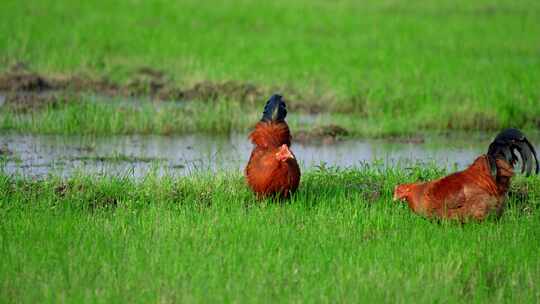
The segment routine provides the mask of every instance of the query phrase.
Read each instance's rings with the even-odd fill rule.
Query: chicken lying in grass
[[[294,155],[289,148],[291,144],[291,137],[288,126],[285,120],[287,112],[285,103],[280,95],[272,95],[266,104],[261,121],[256,124],[255,128],[249,136],[250,139],[255,146],[245,170],[246,179],[250,187],[259,197],[274,196],[274,195],[286,198],[298,188],[300,180],[300,169]]]
[[[531,144],[526,138],[523,133],[516,129],[507,129],[498,134],[490,146],[487,154],[479,156],[467,169],[433,181],[398,185],[394,192],[394,200],[405,200],[412,211],[423,216],[441,218],[465,220],[471,219],[482,220],[491,214],[500,216],[504,208],[505,197],[510,185],[511,178],[514,174],[514,165],[519,161],[515,151],[519,152],[522,162],[522,173],[526,171],[527,177],[534,170],[537,175],[539,171],[539,165],[536,152]]]

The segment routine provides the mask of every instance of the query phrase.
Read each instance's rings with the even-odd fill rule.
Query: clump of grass
[[[74,161],[84,161],[82,162],[91,161],[108,162],[112,163],[119,162],[137,162],[148,163],[166,161],[166,158],[146,157],[137,156],[118,153],[115,153],[111,155],[87,155],[81,156],[69,157],[69,160]]]
[[[96,177],[84,175],[63,179],[53,176],[39,181],[0,173],[0,251],[3,261],[0,265],[0,291],[14,301],[117,301],[231,301],[238,302],[268,300],[283,302],[298,301],[340,301],[457,302],[465,300],[478,302],[535,301],[538,297],[535,287],[540,281],[538,254],[540,225],[537,219],[540,180],[536,177],[517,178],[516,189],[528,189],[528,196],[510,196],[509,208],[500,220],[474,224],[434,223],[414,215],[402,204],[391,202],[392,188],[398,182],[437,177],[446,172],[433,168],[405,171],[367,166],[359,169],[324,168],[304,173],[300,190],[288,201],[257,200],[248,190],[240,173],[204,174],[179,178],[149,174],[143,181],[135,181],[127,176]],[[522,205],[533,206],[530,212],[522,212]]]
[[[83,98],[83,99],[63,104],[62,106],[49,106],[42,110],[25,113],[7,111],[0,113],[0,129],[24,132],[53,134],[90,134],[94,135],[115,134],[163,134],[199,132],[229,133],[233,130],[240,130],[245,128],[256,119],[242,111],[240,106],[237,102],[189,103],[179,106],[178,104],[165,102],[157,104],[150,101],[145,101],[138,103],[121,103],[97,101]]]
[[[0,130],[30,133],[98,135],[117,134],[158,134],[165,135],[197,132],[219,134],[227,134],[233,132],[246,132],[259,120],[264,102],[258,107],[230,100],[221,100],[205,102],[153,102],[149,100],[135,101],[122,101],[83,97],[79,97],[68,102],[46,106],[40,110],[35,111],[21,112],[8,109],[0,113]],[[430,111],[420,111],[414,112],[414,108],[405,108],[401,112],[395,109],[388,112],[375,113],[371,116],[362,117],[357,113],[324,112],[315,114],[308,114],[303,111],[290,111],[287,118],[293,134],[303,134],[312,137],[324,137],[327,133],[331,136],[368,137],[389,137],[414,135],[428,131],[433,132],[443,132],[449,130],[480,130],[497,132],[502,127],[523,127],[525,131],[535,128],[531,110],[521,119],[498,120],[494,114],[487,114],[482,109],[466,111],[462,108],[434,109]],[[518,106],[515,111],[526,111]],[[333,130],[340,130],[336,136]]]

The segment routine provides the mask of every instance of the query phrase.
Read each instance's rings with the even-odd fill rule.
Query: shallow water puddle
[[[9,173],[20,173],[30,176],[43,176],[50,173],[66,176],[79,172],[87,174],[126,174],[141,178],[153,170],[160,174],[184,175],[199,171],[234,170],[242,170],[248,159],[252,147],[245,134],[235,134],[228,136],[211,136],[202,134],[178,136],[111,136],[94,138],[77,136],[2,134],[0,138],[0,157],[4,159],[1,169]],[[375,163],[387,166],[407,166],[413,164],[432,163],[452,169],[463,168],[472,162],[477,155],[486,152],[494,134],[453,134],[449,136],[424,136],[423,140],[410,142],[375,139],[349,139],[329,144],[307,143],[294,143],[292,148],[303,168],[307,169],[322,165],[344,167],[357,166],[367,163]],[[526,134],[540,151],[540,133]]]

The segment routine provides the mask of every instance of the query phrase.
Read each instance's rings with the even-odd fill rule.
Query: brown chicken
[[[272,95],[266,104],[261,121],[256,124],[255,128],[248,137],[255,146],[245,170],[246,180],[252,190],[256,193],[258,197],[275,196],[286,198],[298,188],[300,180],[300,169],[294,155],[289,148],[291,144],[291,137],[288,126],[285,120],[287,112],[285,103],[280,95]]]
[[[535,165],[535,173],[539,174],[539,165],[535,149],[526,138],[523,133],[516,129],[507,129],[498,134],[490,146],[487,154],[479,156],[467,169],[433,181],[397,185],[394,192],[394,200],[405,200],[412,211],[418,214],[428,217],[455,219],[465,221],[471,219],[482,220],[492,213],[498,217],[503,213],[505,197],[510,185],[510,180],[514,173],[514,165],[519,161],[515,151],[519,152],[522,162],[522,173],[526,171],[527,177],[533,170]]]

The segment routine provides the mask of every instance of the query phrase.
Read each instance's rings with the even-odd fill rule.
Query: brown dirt
[[[68,102],[74,100],[69,94],[49,93],[28,93],[8,92],[5,96],[5,102],[7,106],[11,111],[23,113],[41,109],[45,107],[50,106],[55,107]]]
[[[0,91],[44,91],[51,89],[52,85],[44,78],[37,74],[28,73],[24,72],[10,72],[0,76]]]
[[[0,156],[7,156],[12,155],[12,152],[6,147],[0,147]]]
[[[346,129],[340,126],[336,125],[327,125],[323,126],[317,127],[312,130],[308,131],[299,131],[293,134],[293,140],[302,143],[312,142],[315,141],[319,141],[323,144],[332,144],[349,134],[349,133]]]
[[[8,71],[0,75],[0,95],[4,95],[5,103],[11,110],[25,112],[40,109],[50,105],[54,106],[64,103],[69,100],[75,100],[78,95],[84,92],[93,92],[106,95],[118,95],[118,86],[106,80],[98,80],[80,76],[56,76],[46,77],[36,73],[28,71],[23,64],[17,64]]]
[[[259,101],[267,98],[268,93],[252,84],[246,83],[239,83],[231,81],[220,83],[215,83],[206,81],[195,84],[193,87],[185,89],[171,88],[165,88],[157,94],[158,99],[165,100],[183,100],[190,101],[194,100],[203,101],[215,101],[221,99],[227,99],[236,100],[245,103],[254,104]]]
[[[142,67],[137,70],[138,75],[139,74],[142,75],[146,75],[157,79],[161,79],[165,77],[165,73],[161,71],[148,67]]]
[[[416,136],[408,137],[391,137],[387,139],[391,141],[393,142],[409,144],[421,144],[425,143],[425,138],[420,135],[414,135]]]
[[[54,191],[57,196],[62,198],[65,197],[65,196],[67,192],[70,187],[69,185],[65,183],[61,183],[61,184],[55,187],[54,190]]]
[[[111,96],[120,95],[121,91],[121,87],[105,78],[99,79],[92,78],[87,76],[79,75],[73,76],[62,76],[54,78],[50,78],[50,82],[53,83],[55,90],[60,90],[72,92],[88,92],[106,95]]]
[[[298,99],[298,101],[294,102],[288,102],[288,106],[287,106],[289,110],[307,113],[312,114],[317,114],[325,112],[329,111],[328,110],[328,108],[320,104],[311,104],[303,102],[302,99]]]
[[[170,100],[193,101],[218,101],[222,99],[233,100],[243,103],[254,105],[263,101],[274,92],[282,91],[275,88],[262,88],[250,83],[242,83],[233,81],[217,82],[203,81],[186,88],[180,88],[168,79],[163,72],[147,67],[139,68],[125,84],[114,83],[106,78],[98,78],[82,75],[74,75],[44,76],[38,73],[30,71],[23,63],[18,63],[0,76],[0,94],[6,97],[6,104],[17,110],[34,110],[50,104],[66,95],[74,97],[83,93],[90,93],[112,97],[118,96],[123,97],[143,97],[155,100],[166,101]],[[313,113],[319,113],[326,110],[325,101],[313,102],[306,103],[307,98],[289,89],[284,94],[289,102],[289,110]]]

